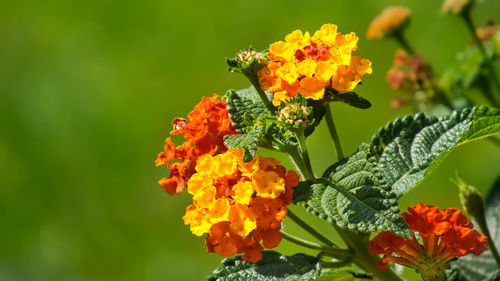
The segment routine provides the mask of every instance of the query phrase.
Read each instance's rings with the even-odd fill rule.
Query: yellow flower
[[[332,24],[325,24],[311,37],[308,32],[304,33],[299,30],[294,31],[285,37],[285,41],[281,41],[271,44],[268,53],[269,63],[259,73],[261,83],[263,90],[270,90],[273,94],[273,103],[276,107],[281,103],[299,94],[309,99],[319,100],[324,98],[325,89],[335,90],[341,93],[352,91],[360,81],[361,76],[371,72],[371,64],[364,63],[368,68],[361,68],[357,65],[352,65],[352,52],[357,50],[358,37],[353,33],[344,35],[337,32],[337,26]],[[341,85],[335,85],[339,81],[348,81]]]
[[[209,252],[215,252],[223,256],[228,256],[244,252],[243,259],[256,263],[262,256],[259,251],[264,249],[261,244],[274,247],[278,245],[281,238],[279,231],[286,212],[286,205],[291,203],[293,192],[292,188],[298,185],[298,176],[295,172],[286,170],[275,158],[262,158],[257,155],[253,160],[247,163],[243,163],[243,151],[233,149],[215,156],[206,155],[199,158],[196,167],[196,173],[192,175],[188,183],[188,192],[193,195],[193,205],[189,206],[183,219],[186,225],[190,226],[192,233],[199,236],[206,234],[206,241]],[[297,35],[288,40],[297,40],[301,36]]]
[[[411,12],[409,8],[396,6],[391,6],[382,11],[371,23],[367,31],[367,39],[380,39],[387,35],[392,33],[400,29],[403,25],[409,18]]]

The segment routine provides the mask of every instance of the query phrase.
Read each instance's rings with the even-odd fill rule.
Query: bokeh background
[[[391,64],[396,43],[391,41],[367,41],[364,34],[372,18],[388,5],[404,5],[412,9],[412,24],[407,34],[414,47],[430,61],[438,74],[455,61],[456,53],[472,41],[463,23],[456,17],[440,13],[441,0],[409,0],[307,1],[285,0],[161,1],[157,0],[135,1],[90,0],[86,1],[6,1],[0,3],[0,280],[121,280],[202,280],[220,263],[220,256],[205,253],[204,239],[192,235],[181,219],[191,198],[186,194],[168,196],[156,181],[167,174],[167,168],[155,168],[153,162],[171,128],[171,120],[177,116],[185,116],[203,95],[222,94],[228,89],[248,87],[243,76],[227,72],[224,58],[250,45],[262,50],[294,29],[315,31],[324,23],[336,23],[344,34],[353,31],[360,35],[358,54],[372,60],[374,73],[363,78],[364,84],[356,89],[374,103],[370,110],[360,110],[339,103],[332,106],[346,155],[352,153],[362,141],[368,141],[378,127],[400,115],[411,112],[411,108],[391,109],[389,103],[396,95],[385,82],[385,75]],[[483,140],[456,149],[432,176],[402,200],[402,208],[420,202],[446,207],[460,207],[456,190],[449,180],[456,170],[485,193],[500,173],[500,149]],[[308,140],[315,170],[319,173],[336,159],[324,125]],[[484,0],[473,10],[473,18],[479,26],[490,18],[500,23],[500,0]],[[333,229],[295,207],[294,209],[326,233],[333,235]],[[301,250],[284,240],[278,250],[290,255]],[[309,238],[292,223],[287,223],[288,231]]]

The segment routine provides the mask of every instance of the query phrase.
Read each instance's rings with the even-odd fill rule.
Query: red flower
[[[167,165],[170,172],[169,177],[162,178],[159,182],[169,194],[173,195],[181,192],[189,179],[195,172],[196,160],[203,155],[208,154],[212,155],[225,152],[227,148],[224,144],[224,136],[236,134],[236,130],[232,127],[225,102],[221,101],[219,96],[215,94],[211,97],[203,97],[200,103],[196,105],[192,112],[188,114],[189,120],[183,118],[177,117],[172,121],[173,129],[169,134],[174,135],[182,134],[186,141],[181,145],[176,147],[170,137],[166,138],[164,152],[160,152],[155,162],[156,166]]]
[[[383,258],[378,262],[377,269],[382,270],[387,269],[389,261],[414,268],[423,275],[429,276],[441,275],[449,260],[471,253],[477,256],[488,249],[487,237],[479,232],[472,229],[473,225],[470,220],[466,217],[462,211],[452,208],[440,210],[436,207],[420,203],[419,204],[408,208],[408,213],[403,213],[402,216],[412,232],[412,239],[403,238],[396,235],[389,231],[383,231],[373,238],[370,242],[370,254],[375,255],[383,254]],[[422,240],[423,245],[420,244],[414,233],[418,232]]]

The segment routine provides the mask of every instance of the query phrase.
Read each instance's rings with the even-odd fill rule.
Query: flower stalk
[[[344,155],[336,128],[334,122],[332,113],[330,107],[329,103],[325,103],[324,106],[326,111],[325,116],[328,128],[334,145],[337,156],[338,161],[344,159]]]
[[[303,171],[306,180],[314,179],[315,177],[314,172],[313,172],[310,159],[304,134],[304,131],[301,127],[300,129],[294,130],[295,135],[297,139],[299,145],[300,151],[304,165],[305,170]]]
[[[346,257],[352,256],[352,251],[345,249],[335,248],[319,244],[296,236],[288,233],[282,230],[280,232],[283,238],[297,245],[311,249],[323,251],[325,254],[330,255],[335,257],[338,256],[348,256]]]

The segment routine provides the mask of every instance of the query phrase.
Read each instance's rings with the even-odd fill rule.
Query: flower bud
[[[277,120],[286,126],[285,127],[296,129],[305,128],[309,125],[310,121],[308,117],[311,111],[311,109],[303,105],[296,103],[291,103],[281,109],[280,114]]]
[[[240,72],[247,76],[251,75],[252,76],[257,75],[258,71],[263,68],[266,64],[266,60],[265,56],[261,53],[254,50],[251,48],[247,50],[245,49],[239,51],[234,58],[226,59],[228,65],[231,72]]]
[[[459,196],[461,204],[466,213],[473,217],[477,219],[484,216],[484,209],[483,198],[481,194],[476,187],[467,184],[457,173],[455,185],[456,184],[459,190]]]

